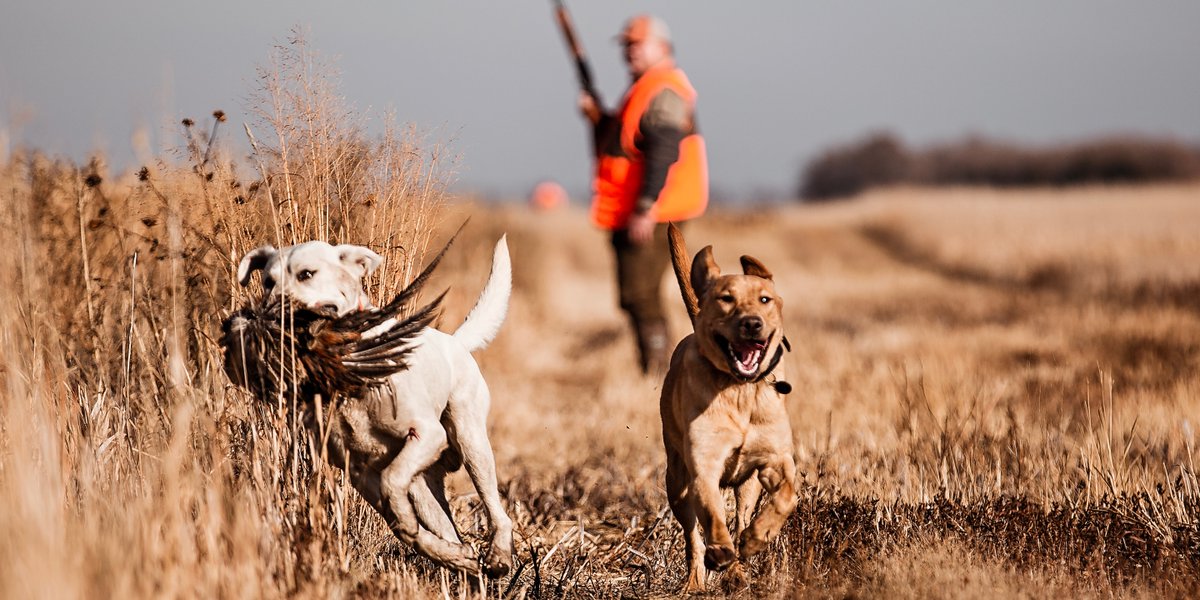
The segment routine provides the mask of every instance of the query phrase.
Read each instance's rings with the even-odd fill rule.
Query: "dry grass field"
[[[261,243],[317,236],[369,244],[391,262],[369,285],[378,300],[403,284],[429,244],[441,242],[467,215],[472,219],[430,288],[450,287],[442,326],[455,328],[480,292],[496,237],[509,233],[516,282],[509,317],[497,340],[477,357],[494,394],[491,429],[504,499],[517,528],[517,571],[481,589],[486,597],[648,597],[670,595],[683,579],[682,540],[665,504],[657,401],[660,381],[637,375],[631,337],[617,309],[606,237],[588,225],[582,210],[537,214],[518,206],[481,206],[446,198],[424,150],[401,152],[371,168],[347,167],[324,180],[281,178],[253,188],[225,169],[186,168],[153,170],[141,181],[19,156],[0,170],[8,245],[0,260],[0,597],[468,597],[478,592],[402,547],[290,417],[298,407],[259,405],[226,380],[215,339],[221,319],[246,297],[231,274],[241,253]],[[1193,418],[1200,410],[1200,186],[1018,191],[895,189],[839,204],[714,211],[685,231],[693,251],[710,242],[726,270],[747,252],[776,272],[794,351],[785,358],[793,391],[788,397],[800,475],[800,505],[774,546],[752,562],[752,587],[713,592],[741,597],[1191,597],[1200,592],[1200,484]],[[484,533],[483,515],[462,473],[452,477],[458,523],[474,541]],[[676,338],[689,326],[675,287],[666,285]],[[297,152],[314,174],[347,161]],[[319,195],[330,188],[344,191],[339,205]]]
[[[136,175],[111,176],[100,161],[80,166],[19,152],[0,167],[0,228],[7,233],[0,257],[0,598],[345,598],[590,598],[671,596],[684,579],[682,540],[665,503],[657,380],[636,373],[632,337],[618,312],[607,238],[589,226],[581,209],[539,214],[518,206],[479,206],[445,193],[453,159],[413,131],[392,127],[372,139],[315,57],[297,42],[279,47],[258,81],[250,168],[229,159],[219,143],[224,117],[182,124],[182,148]],[[773,546],[752,561],[749,589],[727,589],[715,577],[713,597],[945,598],[1194,597],[1200,594],[1200,498],[1194,418],[1200,402],[1200,185],[1059,190],[890,189],[838,204],[713,210],[685,231],[692,251],[711,243],[726,270],[751,253],[775,271],[794,351],[786,356],[800,505]],[[263,243],[288,244],[312,238],[368,245],[387,259],[367,287],[377,302],[391,297],[466,217],[471,221],[429,286],[449,289],[440,325],[456,328],[483,287],[495,239],[507,232],[514,262],[514,297],[500,337],[476,356],[494,394],[490,428],[504,501],[516,525],[517,564],[513,575],[479,586],[444,572],[397,542],[381,519],[326,462],[298,417],[304,405],[256,401],[226,379],[217,340],[220,321],[257,291],[234,281],[239,257]],[[457,520],[467,539],[480,544],[485,520],[464,474],[451,478]],[[664,289],[676,338],[690,325],[670,277]]]
[[[786,359],[795,390],[788,399],[802,480],[800,507],[771,554],[755,562],[757,584],[745,595],[921,597],[1189,596],[1197,591],[1200,548],[1194,430],[1190,420],[1200,406],[1200,263],[1200,189],[1193,186],[1065,191],[893,190],[839,205],[715,213],[687,231],[692,250],[712,242],[719,263],[730,269],[742,253],[754,254],[776,272],[795,349]],[[581,214],[543,216],[493,210],[492,227],[511,231],[519,294],[504,335],[481,359],[498,397],[493,434],[514,505],[533,547],[555,548],[554,593],[607,596],[653,594],[673,590],[682,577],[681,540],[664,503],[657,403],[658,383],[635,376],[631,343],[614,303],[603,236],[587,229]],[[676,290],[667,286],[678,336],[689,326]]]

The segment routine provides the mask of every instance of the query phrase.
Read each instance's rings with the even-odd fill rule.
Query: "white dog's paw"
[[[512,555],[511,550],[505,550],[493,547],[486,556],[484,565],[485,571],[489,577],[496,578],[502,577],[506,575],[511,571],[512,565]]]

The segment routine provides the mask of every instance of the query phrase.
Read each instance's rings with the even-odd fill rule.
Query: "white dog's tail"
[[[500,238],[495,247],[490,276],[477,302],[460,327],[452,335],[471,352],[484,348],[493,340],[505,318],[512,289],[510,258],[505,235]]]

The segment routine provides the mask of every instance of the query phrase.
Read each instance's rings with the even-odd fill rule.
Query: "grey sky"
[[[568,0],[606,101],[616,102],[627,82],[613,37],[629,14],[646,11],[661,15],[673,29],[679,60],[700,93],[699,119],[708,140],[713,186],[727,195],[743,197],[769,191],[792,192],[803,164],[826,147],[886,128],[917,144],[976,133],[1042,144],[1109,133],[1169,134],[1195,143],[1200,137],[1200,2],[1132,2],[1073,0],[858,2],[741,2]],[[0,0],[0,129],[8,128],[17,142],[77,159],[100,146],[118,167],[132,166],[129,136],[135,125],[152,126],[156,146],[178,143],[173,130],[160,127],[186,116],[201,119],[221,107],[239,124],[257,65],[265,64],[271,44],[285,39],[293,25],[308,26],[310,47],[335,60],[342,73],[342,91],[352,105],[378,113],[391,108],[399,119],[434,131],[461,156],[457,189],[522,194],[539,179],[556,178],[573,191],[585,190],[589,168],[583,125],[576,113],[576,83],[547,0],[345,1],[146,2],[134,0]]]

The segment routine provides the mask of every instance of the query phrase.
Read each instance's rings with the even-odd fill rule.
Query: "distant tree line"
[[[861,140],[830,149],[807,165],[800,180],[799,195],[806,200],[822,201],[849,197],[869,188],[894,184],[1016,186],[1065,186],[1094,183],[1119,183],[1182,180],[1200,178],[1200,149],[1174,140],[1133,136],[1111,137],[1041,148],[1013,144],[977,137],[921,149],[910,149],[892,133],[878,131]]]

